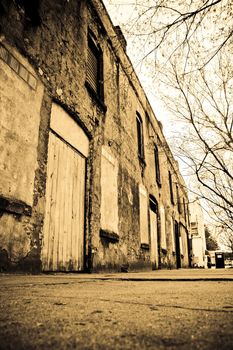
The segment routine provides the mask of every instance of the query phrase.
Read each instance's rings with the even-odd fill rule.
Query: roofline
[[[181,178],[184,185],[188,194],[188,189],[186,185],[185,181],[179,169],[177,169],[176,162],[175,158],[159,124],[159,122],[151,105],[139,79],[136,73],[132,63],[126,51],[121,44],[121,43],[116,32],[115,27],[107,10],[102,0],[88,0],[91,4],[93,9],[96,13],[101,24],[111,44],[113,50],[127,77],[140,103],[144,110],[148,115],[151,122],[154,122],[151,119],[151,113],[152,114],[157,124],[158,129],[165,143],[167,149],[169,153],[168,155],[168,159],[178,179]],[[132,71],[131,75],[132,74],[136,80],[139,86],[142,91],[146,104],[150,109],[150,115],[147,109],[139,95],[135,86],[132,79],[127,71],[127,66],[126,68],[122,59],[121,60],[121,55],[124,55]],[[104,16],[106,16],[110,26],[113,31],[114,37],[120,45],[117,48],[109,35],[109,31],[105,27],[103,22],[101,18],[103,15],[100,11],[100,7],[101,5],[104,12]],[[157,131],[153,128],[158,137],[159,136]]]

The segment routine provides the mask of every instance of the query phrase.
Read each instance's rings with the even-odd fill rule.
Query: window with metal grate
[[[95,39],[89,33],[88,39],[87,58],[86,77],[86,81],[88,85],[89,88],[102,100],[103,100],[103,65],[102,52],[100,48],[96,43]]]
[[[93,90],[97,93],[98,91],[98,58],[94,52],[93,52],[92,48],[88,46],[87,65],[87,81],[90,85]]]

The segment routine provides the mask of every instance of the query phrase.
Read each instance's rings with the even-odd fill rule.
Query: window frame
[[[140,183],[138,188],[139,200],[139,220],[140,234],[140,238],[141,248],[144,249],[149,249],[150,242],[149,225],[149,219],[148,214],[149,216],[148,205],[148,195],[147,191],[145,187],[142,183]]]
[[[85,84],[87,87],[89,92],[96,98],[97,98],[98,102],[103,103],[104,99],[104,94],[103,73],[103,53],[100,47],[94,34],[89,30],[88,34],[87,45],[87,49],[86,70],[86,79]],[[96,61],[96,82],[95,80],[96,89],[93,85],[91,80],[92,80],[88,73],[89,71],[88,67],[90,67],[91,72],[92,68],[89,64],[91,63],[90,62],[88,58],[89,54],[89,52],[95,57]]]
[[[180,200],[179,187],[177,183],[176,185],[176,191],[177,203],[177,207],[179,214],[182,214],[182,208]]]
[[[136,113],[136,120],[137,138],[137,151],[139,159],[143,161],[143,163],[145,158],[144,145],[143,126],[143,122],[141,117],[139,113],[137,111]]]
[[[161,177],[160,166],[159,151],[158,147],[155,143],[154,145],[154,159],[155,171],[155,175],[156,181],[159,187],[161,187]]]
[[[185,199],[183,196],[183,211],[184,215],[185,223],[187,223],[187,217],[186,208]]]
[[[171,203],[174,205],[174,195],[173,190],[172,179],[172,175],[170,171],[168,171],[169,182],[170,196]]]

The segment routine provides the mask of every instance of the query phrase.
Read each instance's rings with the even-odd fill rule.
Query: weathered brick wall
[[[69,5],[66,1],[59,1],[55,3],[51,1],[42,1],[39,11],[41,23],[34,23],[32,19],[28,18],[24,8],[17,6],[15,2],[2,1],[1,22],[1,40],[3,45],[8,46],[17,52],[19,56],[25,59],[29,68],[34,71],[36,77],[44,87],[43,100],[40,107],[40,125],[35,132],[39,132],[38,143],[31,151],[36,151],[36,160],[31,166],[34,173],[34,184],[33,203],[29,203],[29,216],[22,213],[15,213],[15,205],[21,198],[16,193],[12,199],[10,211],[2,209],[1,223],[0,242],[2,261],[2,269],[9,267],[15,268],[19,266],[31,270],[40,270],[40,251],[43,238],[42,233],[44,214],[48,137],[51,106],[53,99],[57,100],[66,107],[69,111],[85,128],[90,135],[96,127],[99,117],[95,106],[90,101],[84,88],[85,74],[85,57],[83,53],[84,42],[86,42],[87,24],[85,19],[87,10],[83,6],[83,2],[72,1]],[[30,124],[26,123],[23,127],[22,134],[30,130]],[[25,104],[31,103],[31,97],[29,93],[25,97]],[[97,132],[97,138],[92,143],[91,148],[95,147],[99,137]],[[19,122],[18,116],[13,113],[14,122]],[[96,186],[94,182],[88,179],[89,186]],[[99,162],[97,156],[92,163]],[[11,91],[4,86],[7,94]],[[89,179],[92,171],[90,167],[89,174]],[[87,100],[85,105],[82,101]]]
[[[26,60],[20,55],[12,47],[7,45],[6,47],[1,46],[0,77],[0,93],[1,97],[0,101],[1,119],[0,123],[1,131],[0,150],[1,148],[0,173],[1,182],[0,187],[0,206],[2,210],[0,222],[0,238],[1,254],[3,257],[2,270],[6,264],[9,268],[10,260],[13,264],[18,261],[25,262],[25,258],[29,254],[34,254],[39,246],[39,242],[32,234],[35,215],[39,214],[33,210],[34,193],[35,173],[38,166],[37,150],[39,146],[38,141],[39,127],[41,120],[40,115],[43,93],[43,86],[38,79],[34,78],[36,74]]]
[[[35,170],[33,201],[30,215],[3,212],[0,222],[0,246],[3,251],[3,262],[7,253],[10,258],[6,264],[14,262],[36,270],[40,269],[40,252],[43,239],[43,228],[49,123],[52,101],[59,103],[83,128],[90,139],[90,153],[87,170],[86,221],[86,267],[96,270],[109,269],[119,270],[124,269],[150,268],[150,250],[141,248],[140,239],[139,198],[139,184],[144,184],[148,194],[153,195],[159,204],[163,203],[166,214],[166,229],[167,251],[161,252],[161,267],[175,267],[175,258],[171,234],[170,217],[185,225],[184,217],[178,213],[177,206],[170,203],[168,176],[168,167],[172,172],[177,182],[181,183],[172,157],[167,149],[163,134],[138,81],[120,44],[110,21],[99,1],[87,1],[42,0],[36,16],[29,18],[23,7],[17,6],[15,2],[9,2],[2,0],[3,9],[0,20],[2,45],[9,45],[25,58],[44,90],[40,111],[40,121]],[[112,241],[100,236],[101,224],[101,154],[103,144],[118,163],[118,240]],[[87,40],[88,26],[96,36],[103,52],[104,72],[104,102],[107,110],[91,96],[85,86],[86,73]],[[145,167],[139,162],[137,150],[136,113],[140,113],[144,125]],[[156,185],[154,165],[153,142],[157,143],[159,148],[162,186]],[[150,133],[151,124],[154,130],[152,137]],[[12,235],[13,231],[16,239],[12,240]],[[187,199],[186,192],[183,196]],[[25,99],[30,98],[29,94]]]

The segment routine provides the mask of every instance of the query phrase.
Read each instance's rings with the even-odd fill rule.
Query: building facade
[[[199,200],[197,198],[193,200],[192,200],[189,205],[191,214],[191,246],[192,262],[192,266],[195,267],[200,267],[207,268],[206,243],[205,232],[204,217],[202,208]]]
[[[121,271],[147,269],[189,267],[189,248],[188,243],[189,223],[187,190],[176,163],[164,137],[161,124],[155,117],[143,90],[126,53],[126,43],[119,27],[114,27],[101,1],[65,0],[52,1],[44,0],[34,2],[1,0],[0,5],[0,94],[1,132],[0,147],[1,151],[0,166],[0,270],[20,269],[30,271]]]

